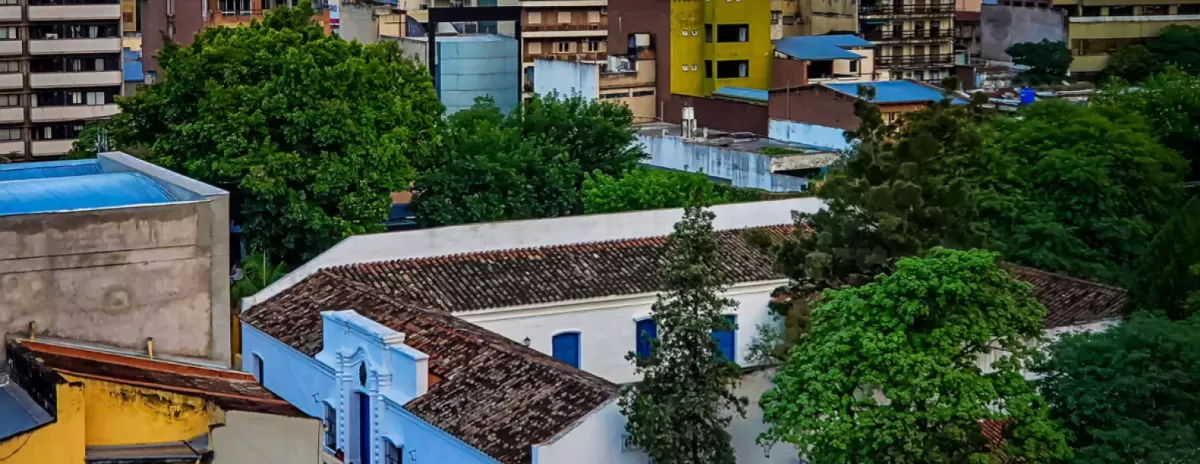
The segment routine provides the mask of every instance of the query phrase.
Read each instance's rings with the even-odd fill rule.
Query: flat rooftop
[[[749,152],[760,153],[763,149],[775,148],[791,152],[790,154],[812,154],[834,152],[834,148],[772,139],[747,132],[729,132],[711,129],[707,130],[707,137],[702,138],[704,134],[704,129],[698,127],[696,137],[687,141],[692,143],[715,146]],[[659,122],[638,125],[638,133],[643,136],[658,137],[666,136],[673,137],[682,137],[682,127],[678,124]]]
[[[5,164],[0,166],[0,216],[6,216],[140,206],[200,200],[207,195],[225,193],[217,189],[191,180],[123,154],[105,154],[96,159]],[[180,185],[163,179],[185,178],[188,185]]]

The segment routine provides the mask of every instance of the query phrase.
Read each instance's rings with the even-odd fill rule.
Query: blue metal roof
[[[846,59],[857,60],[865,57],[846,50],[844,48],[859,47],[871,47],[872,43],[853,35],[825,35],[823,36],[803,36],[787,37],[773,41],[776,51],[800,60],[823,60]]]
[[[29,431],[51,422],[53,418],[44,410],[21,388],[13,382],[0,380],[0,441]]]
[[[102,172],[96,160],[71,160],[67,161],[55,161],[45,162],[0,164],[0,182],[33,179],[38,179],[98,174]]]
[[[141,174],[122,172],[62,177],[44,177],[0,182],[0,216],[90,209],[151,204],[169,203],[176,200],[170,193],[153,180]]]
[[[761,102],[768,102],[768,92],[764,90],[758,90],[726,86],[719,89],[713,93],[713,96],[728,98]]]
[[[142,63],[141,60],[141,52],[125,48],[123,51],[123,80],[126,82],[144,82]]]
[[[828,83],[822,85],[838,92],[852,96],[858,97],[858,86],[871,87],[875,89],[875,103],[930,102],[937,102],[945,98],[944,94],[939,90],[907,80],[898,80],[894,81],[867,82],[857,83]],[[952,104],[965,104],[968,102],[954,97]]]

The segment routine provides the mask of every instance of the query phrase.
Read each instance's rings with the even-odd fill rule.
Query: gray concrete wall
[[[1011,57],[1004,52],[1011,45],[1026,42],[1039,42],[1044,39],[1052,41],[1066,41],[1063,13],[1054,9],[992,5],[984,4],[981,8],[981,57],[986,60],[1011,61]]]
[[[689,142],[679,137],[657,137],[638,134],[636,138],[650,157],[642,162],[647,165],[674,170],[696,172],[701,171],[709,176],[729,180],[734,187],[754,188],[774,192],[793,192],[807,190],[807,179],[775,174],[771,170],[772,157],[765,155],[727,148]]]
[[[343,2],[340,6],[338,35],[347,41],[356,40],[365,44],[375,43],[379,41],[379,31],[378,20],[375,14],[375,6],[371,4],[348,4]]]
[[[225,425],[212,429],[213,464],[243,464],[247,463],[270,464],[316,464],[322,462],[321,436],[322,424],[317,418],[280,416],[240,411],[228,411],[225,415]]]
[[[152,205],[0,217],[0,333],[26,334],[32,321],[38,334],[135,350],[144,349],[146,337],[154,337],[157,354],[208,358],[228,366],[231,362],[229,288],[228,193],[126,155],[105,153],[99,156],[102,168],[108,172],[138,172],[153,178],[185,202]]]

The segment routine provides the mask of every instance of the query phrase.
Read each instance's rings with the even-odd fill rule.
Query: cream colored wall
[[[322,424],[317,418],[280,416],[241,411],[226,411],[224,425],[212,430],[212,444],[214,451],[214,464],[240,464],[247,463],[270,464],[317,464],[322,462]]]

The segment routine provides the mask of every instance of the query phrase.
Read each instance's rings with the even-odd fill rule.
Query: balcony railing
[[[883,16],[906,15],[952,15],[955,10],[955,3],[949,3],[919,4],[901,4],[897,5],[889,4],[860,5],[859,10],[859,16]]]
[[[948,66],[953,65],[954,61],[954,54],[927,54],[923,55],[914,55],[896,56],[876,57],[876,63],[877,67],[893,69],[902,68],[920,68],[925,67]]]
[[[863,38],[867,40],[875,42],[890,41],[925,41],[932,40],[949,39],[953,37],[953,32],[949,30],[936,30],[920,31],[911,30],[898,33],[891,31],[870,31],[863,33]]]

